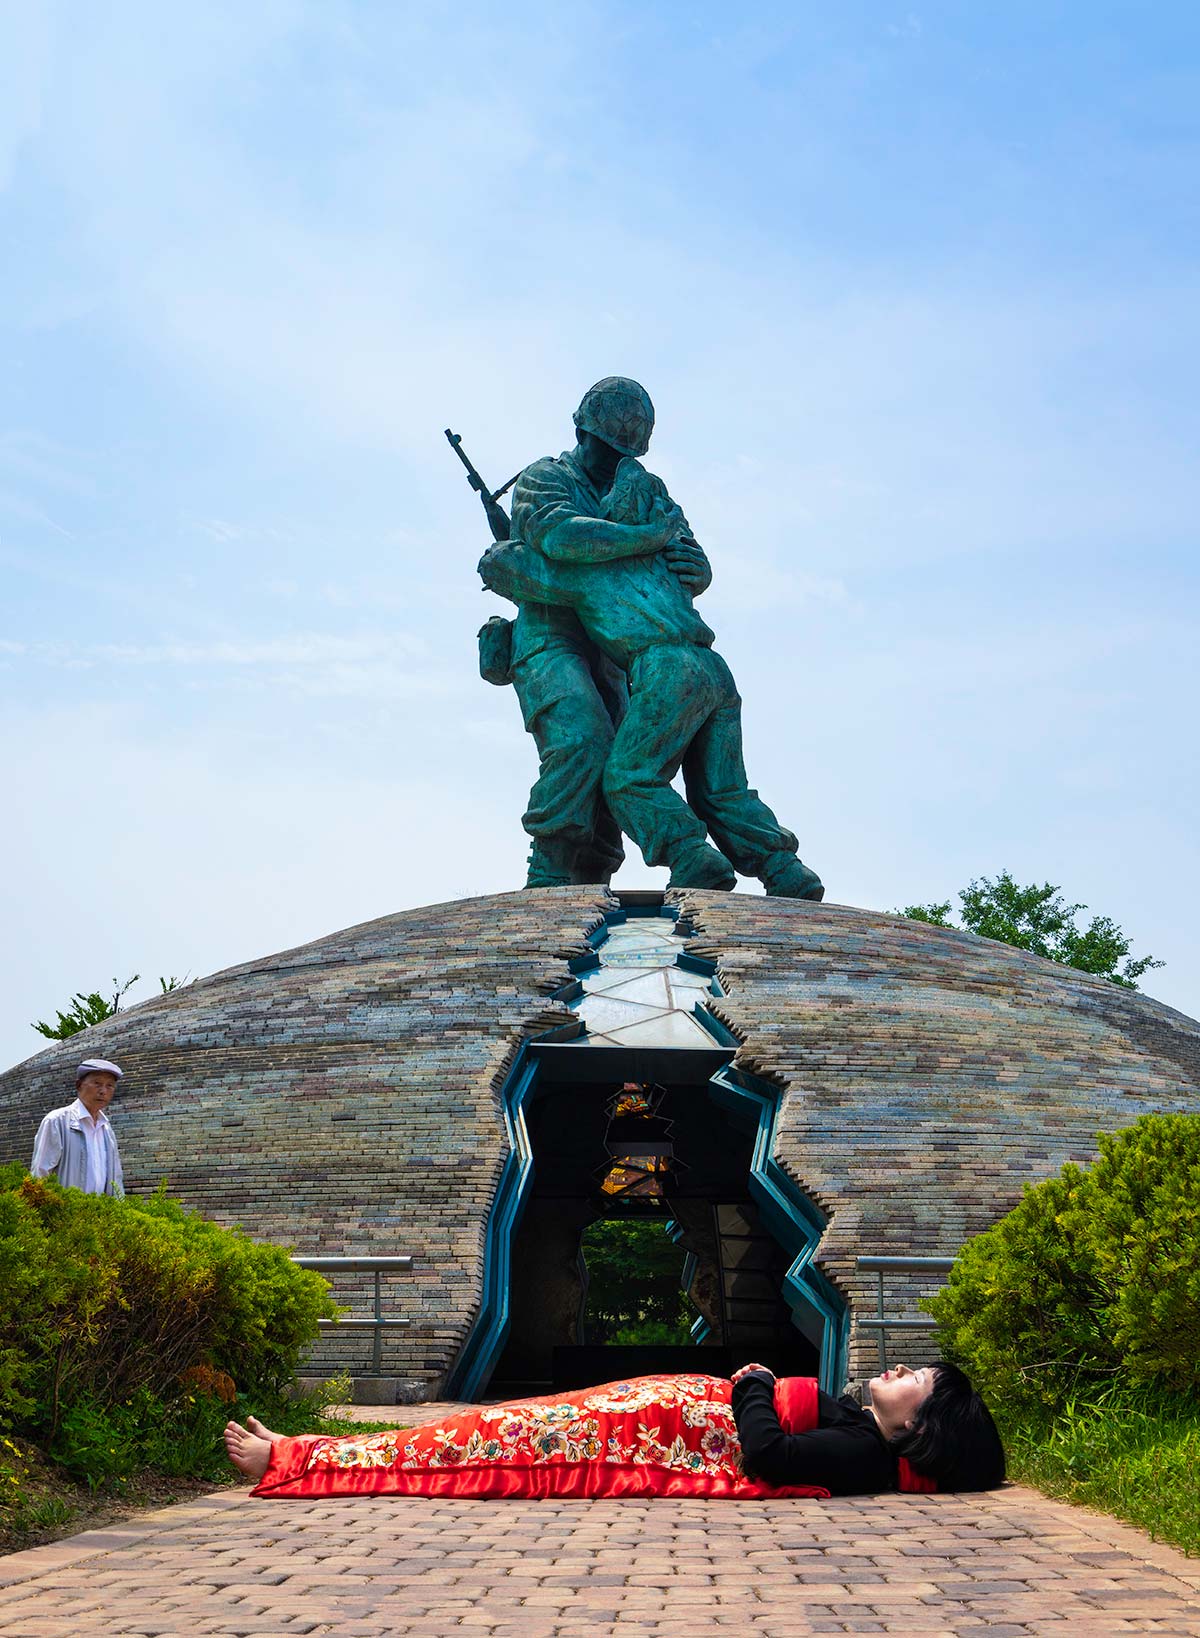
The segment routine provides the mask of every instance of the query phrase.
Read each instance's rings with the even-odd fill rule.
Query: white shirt
[[[103,1109],[94,1119],[81,1100],[77,1098],[70,1107],[71,1114],[82,1118],[83,1131],[87,1142],[87,1177],[86,1192],[99,1194],[104,1193],[107,1181],[105,1146],[102,1127],[109,1124]]]

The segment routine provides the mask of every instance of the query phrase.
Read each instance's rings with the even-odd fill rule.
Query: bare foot
[[[258,1438],[265,1439],[273,1443],[283,1437],[268,1428],[254,1416],[248,1416],[246,1425],[249,1431]]]
[[[257,1436],[233,1420],[226,1424],[223,1437],[228,1457],[237,1470],[245,1476],[257,1481],[262,1479],[269,1463],[272,1445],[270,1439]]]

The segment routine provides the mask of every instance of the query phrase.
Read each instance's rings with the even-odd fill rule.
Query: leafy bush
[[[67,1011],[57,1010],[55,1024],[38,1021],[31,1025],[40,1035],[52,1040],[64,1040],[115,1015],[120,1009],[120,1003],[126,993],[138,980],[140,975],[134,974],[122,984],[113,978],[114,993],[110,1000],[97,992],[76,992]],[[172,980],[170,988],[176,987],[176,981]]]
[[[588,1275],[585,1329],[589,1343],[690,1341],[689,1327],[696,1315],[680,1285],[687,1253],[668,1236],[661,1220],[613,1218],[596,1221],[586,1231],[581,1242]]]
[[[159,1192],[145,1199],[95,1196],[30,1177],[17,1165],[0,1168],[0,1284],[7,1298],[0,1316],[0,1427],[35,1439],[71,1471],[93,1484],[112,1484],[146,1463],[168,1471],[196,1471],[195,1452],[215,1441],[235,1393],[252,1399],[261,1411],[278,1412],[306,1345],[317,1335],[317,1320],[335,1314],[324,1279],[293,1264],[281,1248],[253,1242],[239,1230],[222,1229]]]
[[[165,1477],[193,1476],[219,1480],[229,1475],[221,1438],[223,1427],[231,1417],[243,1421],[251,1411],[263,1414],[277,1432],[310,1431],[319,1423],[309,1403],[265,1402],[257,1394],[251,1404],[237,1400],[230,1403],[212,1393],[176,1394],[165,1400],[142,1388],[122,1404],[102,1403],[90,1395],[65,1408],[50,1452],[62,1469],[94,1490],[121,1488],[129,1477],[148,1468]]]
[[[928,1301],[945,1353],[966,1367],[986,1396],[1017,1408],[1058,1407],[1076,1393],[1090,1398],[1102,1384],[1116,1380],[1170,1393],[1194,1393],[1200,1386],[1200,1115],[1146,1115],[1122,1133],[1099,1136],[1099,1156],[1087,1170],[1068,1163],[1058,1176],[1028,1187],[1020,1204],[995,1226],[966,1244],[944,1290]]]
[[[608,1338],[609,1343],[615,1345],[663,1346],[689,1346],[693,1341],[687,1321],[682,1318],[674,1323],[650,1319],[621,1327]]]

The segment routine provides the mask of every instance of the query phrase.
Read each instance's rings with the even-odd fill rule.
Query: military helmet
[[[574,416],[575,427],[592,434],[624,455],[638,457],[646,454],[654,424],[654,409],[649,396],[641,385],[630,378],[613,376],[601,379],[586,392]]]

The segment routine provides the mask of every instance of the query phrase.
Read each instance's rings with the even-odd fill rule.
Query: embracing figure
[[[711,578],[707,560],[663,482],[641,465],[654,424],[653,406],[643,387],[628,378],[609,376],[588,390],[575,414],[576,446],[533,463],[518,476],[513,497],[511,539],[496,542],[478,565],[485,586],[519,606],[510,665],[528,727],[538,740],[542,766],[524,823],[534,840],[529,886],[609,879],[602,867],[620,862],[619,832],[632,837],[649,865],[669,865],[671,886],[731,890],[739,873],[760,878],[770,894],[819,900],[825,892],[818,876],[797,858],[797,841],[748,784],[742,754],[741,703],[730,669],[713,648],[714,636],[692,604]],[[555,808],[545,794],[569,789],[572,801]],[[584,860],[602,868],[591,877],[578,873]],[[686,800],[670,784],[682,769]]]

